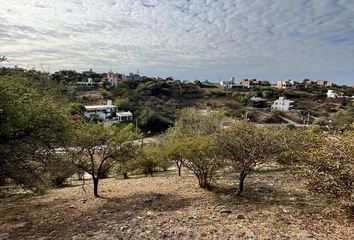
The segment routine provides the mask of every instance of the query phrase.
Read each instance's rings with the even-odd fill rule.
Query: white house
[[[88,80],[84,82],[77,82],[78,85],[82,85],[88,87],[93,86],[94,85],[93,80],[92,78],[88,78]]]
[[[125,112],[117,112],[117,117],[116,117],[119,122],[130,121],[134,120],[133,119],[133,114],[129,111]]]
[[[279,97],[279,99],[273,102],[275,103],[272,105],[272,109],[274,109],[284,111],[290,111],[292,109],[294,101],[288,100],[289,99],[284,99],[284,97]]]
[[[317,82],[316,80],[317,85],[325,87],[331,87],[332,85],[332,83],[328,81],[324,80],[318,80]]]
[[[101,105],[85,106],[86,110],[84,113],[85,118],[90,119],[98,118],[99,119],[103,121],[115,121],[120,122],[129,121],[133,120],[133,115],[130,111],[126,112],[119,112],[117,106],[113,105],[111,100],[108,100],[106,105]]]
[[[328,90],[327,94],[327,98],[337,98],[339,95],[332,90]]]
[[[229,80],[231,81],[221,81],[219,82],[220,86],[224,87],[225,88],[233,88],[242,87],[242,85],[237,83],[236,84],[235,77],[233,77]]]

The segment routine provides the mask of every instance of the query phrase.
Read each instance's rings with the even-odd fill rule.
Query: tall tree
[[[69,128],[68,115],[64,105],[60,104],[56,101],[57,96],[45,92],[40,85],[33,83],[22,77],[0,77],[0,163],[1,167],[0,174],[0,178],[11,178],[18,184],[28,189],[41,191],[44,185],[43,172],[49,162],[53,160],[54,148],[61,146],[67,141],[67,129]]]

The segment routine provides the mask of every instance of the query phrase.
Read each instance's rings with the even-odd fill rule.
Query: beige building
[[[277,88],[280,89],[291,89],[295,88],[295,84],[294,81],[290,80],[280,80],[282,81],[278,81],[276,85]]]

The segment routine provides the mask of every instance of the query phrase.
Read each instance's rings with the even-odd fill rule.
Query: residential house
[[[256,79],[246,79],[242,80],[241,84],[243,87],[244,88],[253,88],[254,86],[258,86],[262,85],[262,81],[260,81]]]
[[[332,85],[332,83],[328,81],[324,80],[320,80],[316,81],[316,84],[320,86],[327,87],[333,86]]]
[[[234,81],[232,80],[228,81],[221,81],[219,82],[220,86],[226,88],[230,88],[230,85],[231,87],[234,83]]]
[[[248,102],[248,106],[256,108],[265,108],[266,106],[266,101],[268,100],[257,97],[252,97]]]
[[[328,90],[327,95],[326,103],[329,103],[339,105],[343,105],[347,103],[348,96],[344,96],[343,93],[341,93],[339,94],[334,92],[334,90]]]
[[[275,103],[272,105],[272,109],[274,109],[284,111],[290,111],[293,107],[293,103],[295,102],[287,99],[284,99],[284,97],[279,97],[279,99],[273,102]]]
[[[233,77],[229,80],[231,81],[221,81],[220,84],[222,87],[231,89],[232,88],[242,88],[242,85],[238,83],[237,84],[234,77]]]
[[[110,72],[108,72],[106,77],[105,79],[109,84],[109,85],[113,87],[117,87],[118,83],[118,82],[123,81],[122,74],[113,73],[112,71]]]
[[[314,84],[314,81],[313,81],[309,79],[304,79],[302,83],[306,85],[309,85]]]
[[[82,74],[84,75],[91,76],[95,74],[97,74],[91,69],[88,70],[90,71],[83,71]]]
[[[295,88],[295,84],[294,81],[290,80],[280,80],[282,81],[278,81],[276,85],[277,88],[280,89],[293,89]]]
[[[93,79],[92,78],[88,78],[88,80],[83,82],[77,82],[78,85],[82,85],[87,87],[91,87],[94,86]]]
[[[328,90],[327,94],[327,98],[338,98],[339,96],[339,94],[335,93],[334,90]]]
[[[89,120],[96,119],[98,119],[102,121],[115,121],[120,122],[129,121],[133,120],[133,115],[130,111],[126,112],[119,112],[117,106],[113,105],[111,100],[108,100],[106,105],[99,105],[85,106],[86,111],[84,113],[85,118]]]
[[[141,79],[140,75],[139,74],[129,73],[129,75],[122,75],[122,79],[125,81],[140,81]]]

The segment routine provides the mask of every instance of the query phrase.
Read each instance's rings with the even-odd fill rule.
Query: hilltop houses
[[[222,87],[231,89],[232,88],[237,88],[242,87],[242,85],[238,83],[237,84],[234,77],[233,77],[229,80],[231,81],[219,81],[221,82],[219,83],[221,87],[222,85]]]
[[[256,86],[261,86],[263,82],[256,79],[245,79],[239,82],[236,82],[234,77],[233,77],[229,80],[231,81],[220,81],[219,85],[225,88],[244,88],[248,89],[252,88]]]
[[[129,73],[129,75],[124,75],[123,73],[122,78],[124,81],[140,81],[141,79],[140,75],[139,74]]]
[[[323,87],[328,87],[332,86],[332,83],[328,81],[324,80],[318,80],[317,79],[316,84]]]
[[[295,102],[290,100],[283,98],[285,97],[279,97],[279,99],[275,101],[274,102],[272,106],[272,109],[283,111],[289,111],[293,108],[293,104]]]
[[[276,85],[277,88],[280,89],[295,89],[295,82],[291,80],[280,80],[282,81],[278,81]]]
[[[338,105],[342,105],[346,104],[347,100],[348,97],[343,95],[343,93],[337,94],[339,93],[334,92],[334,90],[329,90],[328,89],[326,102],[329,103]]]
[[[140,75],[132,73],[131,73],[128,75],[117,73],[113,73],[111,70],[110,73],[109,71],[104,79],[109,85],[109,86],[113,87],[117,87],[119,82],[124,81],[140,81],[141,79]]]
[[[108,71],[106,78],[104,80],[112,87],[117,87],[118,83],[118,82],[123,81],[122,76],[122,74],[114,73],[110,71],[109,73]]]
[[[258,86],[262,85],[262,81],[260,81],[256,79],[245,79],[241,81],[241,85],[242,83],[243,88],[253,88],[254,86]]]
[[[87,120],[91,120],[95,119],[103,121],[114,121],[119,122],[132,121],[133,119],[133,115],[130,111],[126,112],[119,112],[117,106],[113,105],[111,100],[108,100],[106,105],[97,105],[85,106],[86,111],[84,112],[84,116]]]

